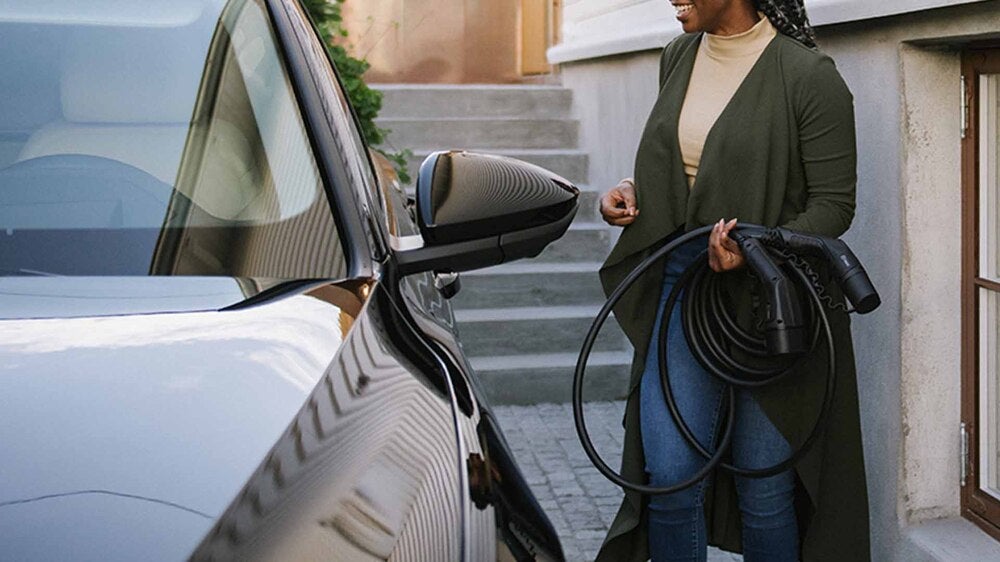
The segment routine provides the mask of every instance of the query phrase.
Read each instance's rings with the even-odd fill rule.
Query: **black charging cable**
[[[762,478],[782,473],[798,463],[822,434],[830,417],[836,383],[835,344],[825,305],[835,305],[822,292],[817,276],[801,258],[802,254],[822,258],[830,265],[830,272],[858,313],[867,313],[878,307],[881,301],[861,264],[843,241],[781,229],[739,223],[730,235],[740,246],[750,271],[760,280],[764,291],[763,337],[741,328],[727,305],[720,277],[709,270],[706,250],[680,275],[666,301],[656,341],[661,385],[670,414],[687,443],[707,461],[704,466],[688,479],[663,488],[628,481],[608,466],[598,454],[587,431],[583,413],[583,382],[587,363],[598,334],[617,303],[643,273],[680,246],[711,231],[713,226],[699,227],[672,240],[643,260],[613,291],[595,319],[585,339],[575,369],[572,399],[575,425],[584,450],[597,469],[618,486],[648,495],[673,493],[695,485],[718,467],[745,477]],[[825,394],[813,428],[801,445],[786,459],[770,467],[755,469],[740,467],[724,462],[734,431],[736,390],[774,385],[796,370],[821,344],[826,348],[827,372]],[[682,417],[672,391],[667,364],[667,340],[672,312],[682,292],[682,326],[689,348],[702,366],[726,385],[723,406],[728,413],[713,453],[698,441]],[[799,296],[804,289],[807,299]]]

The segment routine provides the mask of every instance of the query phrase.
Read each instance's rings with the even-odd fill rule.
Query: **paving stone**
[[[569,526],[576,538],[580,538],[578,534],[585,531],[595,532],[599,533],[603,537],[606,532],[606,526],[601,516],[597,514],[586,514],[580,513],[566,518]]]
[[[494,410],[522,472],[560,537],[566,559],[570,562],[589,562],[595,558],[623,497],[621,490],[602,476],[590,462],[576,437],[572,408],[569,404],[541,404],[530,406],[496,406]],[[610,467],[620,467],[623,436],[621,422],[625,402],[593,402],[586,405],[587,426],[596,447]],[[710,548],[707,562],[742,562],[742,557]]]
[[[603,540],[605,531],[588,531],[578,531],[574,533],[575,537],[583,541],[596,539],[599,540]]]
[[[584,496],[584,491],[577,486],[572,486],[570,487],[565,487],[553,488],[553,493],[558,497],[565,497],[569,496],[573,497],[578,496]]]
[[[593,498],[594,503],[599,506],[611,506],[616,508],[622,503],[622,499],[619,494],[618,496],[598,496]]]
[[[547,477],[550,482],[575,480],[575,477],[572,472],[564,471],[559,471],[547,475]]]

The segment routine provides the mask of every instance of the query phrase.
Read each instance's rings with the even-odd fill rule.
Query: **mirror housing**
[[[563,235],[572,221],[578,208],[579,190],[567,180],[540,167],[511,158],[459,151],[433,152],[421,165],[416,186],[417,220],[421,235],[402,238],[394,246],[400,274],[405,275],[426,271],[443,271],[458,272],[487,267],[522,258],[536,256],[550,243]]]

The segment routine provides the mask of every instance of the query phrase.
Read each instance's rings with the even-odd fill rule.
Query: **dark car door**
[[[403,355],[400,362],[420,371],[417,375],[449,399],[448,410],[454,421],[454,447],[450,453],[458,469],[449,485],[454,486],[461,522],[458,528],[437,529],[460,539],[460,558],[471,560],[511,559],[524,560],[561,560],[562,554],[557,536],[520,473],[462,351],[451,307],[442,290],[449,279],[431,272],[397,277],[392,254],[394,245],[403,238],[419,233],[412,216],[412,204],[386,161],[370,157],[349,103],[323,48],[300,6],[291,0],[272,2],[278,28],[285,17],[289,32],[288,57],[294,61],[298,49],[309,73],[325,124],[329,128],[351,185],[341,187],[335,197],[350,194],[365,234],[354,238],[365,241],[371,256],[375,292],[367,311],[388,345]],[[446,506],[413,506],[412,518],[445,521]],[[442,400],[434,409],[446,407]]]
[[[472,368],[464,354],[449,298],[461,285],[456,274],[425,272],[397,278],[391,260],[387,264],[385,287],[389,287],[391,278],[395,296],[411,316],[416,330],[440,360],[442,369],[448,374],[454,398],[462,464],[466,471],[464,486],[468,495],[465,516],[466,549],[470,560],[560,560],[563,554],[556,533],[534,497],[516,464]],[[371,196],[378,202],[390,248],[396,248],[408,237],[420,235],[414,216],[414,201],[400,183],[391,163],[376,152],[370,152],[379,190]]]
[[[475,374],[462,349],[451,305],[446,296],[456,289],[454,274],[425,272],[403,277],[396,282],[398,297],[406,307],[417,330],[439,358],[453,389],[462,463],[466,471],[465,484],[469,501],[466,506],[467,547],[471,560],[563,560],[561,547],[554,529],[534,497],[516,464]],[[376,158],[379,183],[386,202],[390,246],[395,247],[399,239],[420,233],[411,213],[413,205],[400,186],[388,161]],[[395,277],[391,263],[386,279]]]
[[[440,360],[420,336],[398,298],[383,288],[383,264],[388,257],[383,217],[384,211],[364,146],[357,134],[349,108],[323,49],[297,3],[277,0],[265,3],[281,46],[309,132],[350,264],[353,292],[363,302],[354,316],[343,318],[349,328],[339,352],[294,419],[191,557],[197,560],[224,559],[293,560],[318,559],[357,560],[462,560],[477,557],[468,551],[466,473],[456,421],[453,388]],[[319,299],[342,300],[341,287],[315,288],[309,295]]]

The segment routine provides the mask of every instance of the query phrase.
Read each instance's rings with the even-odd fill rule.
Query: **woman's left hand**
[[[738,224],[735,218],[728,222],[722,219],[713,227],[708,243],[708,265],[715,272],[720,273],[741,268],[745,265],[745,260],[737,243],[727,235]]]

